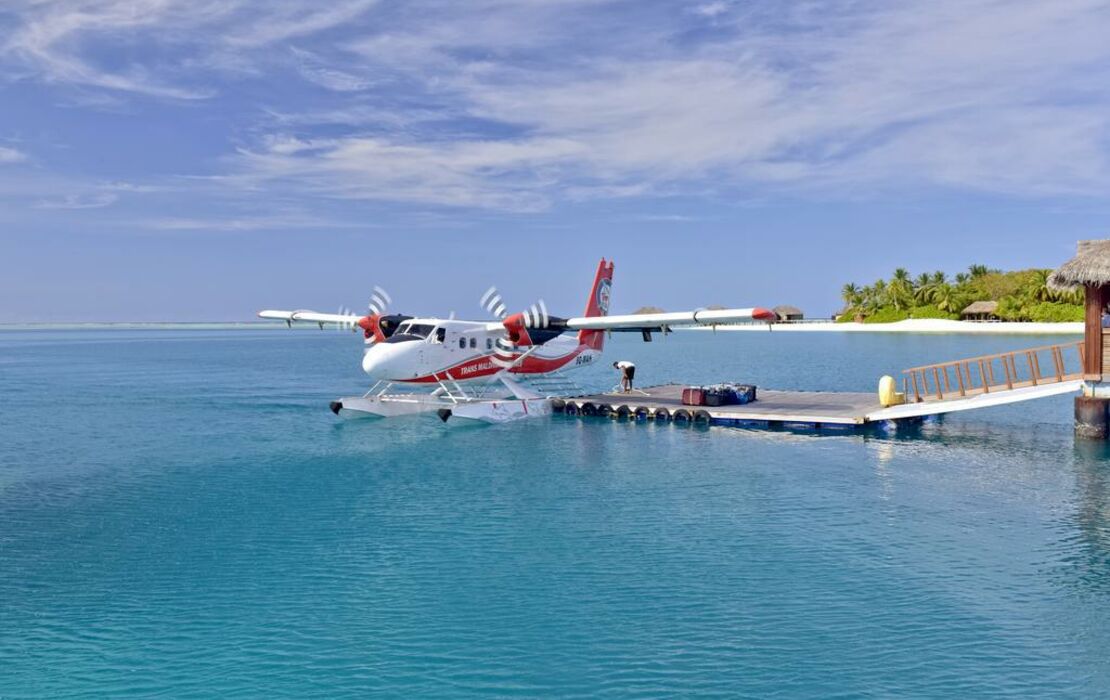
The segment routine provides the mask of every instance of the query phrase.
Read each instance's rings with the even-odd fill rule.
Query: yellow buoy
[[[879,401],[882,407],[887,407],[906,403],[904,393],[897,392],[897,386],[894,378],[888,375],[884,375],[879,382]]]

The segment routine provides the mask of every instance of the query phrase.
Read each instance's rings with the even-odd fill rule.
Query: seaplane
[[[668,333],[674,327],[775,320],[774,312],[757,307],[609,316],[614,264],[603,259],[599,262],[583,316],[566,318],[550,314],[543,299],[523,311],[511,314],[495,286],[480,297],[480,305],[495,318],[488,321],[419,317],[388,312],[392,299],[384,289],[375,286],[366,315],[343,312],[333,314],[304,310],[262,310],[257,316],[292,323],[310,323],[362,332],[365,343],[361,368],[375,383],[364,395],[339,398],[329,404],[332,412],[341,417],[390,417],[431,412],[445,422],[452,417],[488,423],[499,423],[551,414],[551,398],[568,393],[565,372],[595,365],[602,354],[607,332],[640,332],[645,341],[650,341],[653,333]]]

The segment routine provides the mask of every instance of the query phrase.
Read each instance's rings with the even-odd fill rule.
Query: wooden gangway
[[[1064,383],[1070,384],[1083,378],[1084,341],[1031,348],[910,368],[903,371],[903,386],[907,402],[918,403],[955,400],[982,395]]]

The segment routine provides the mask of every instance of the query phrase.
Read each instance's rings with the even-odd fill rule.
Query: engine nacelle
[[[509,340],[518,347],[526,347],[536,345],[542,345],[559,335],[566,330],[566,319],[552,316],[547,318],[547,324],[542,327],[537,327],[538,320],[526,311],[507,316],[502,322],[506,330]]]
[[[364,338],[368,340],[372,338],[377,342],[383,341],[385,337],[381,330],[380,323],[380,315],[374,314],[360,318],[357,322],[357,325],[364,330]]]
[[[392,336],[403,321],[408,320],[413,317],[396,314],[387,315],[373,314],[358,319],[357,325],[364,330],[364,338],[368,340],[373,338],[375,342],[380,342]]]

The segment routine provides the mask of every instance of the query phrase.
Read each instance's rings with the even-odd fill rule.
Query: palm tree
[[[939,270],[932,273],[931,278],[934,285],[945,284],[948,282],[946,274],[942,271]]]
[[[914,297],[917,302],[921,304],[926,304],[931,302],[938,284],[934,280],[934,278],[926,274],[922,274],[923,282],[919,277],[919,282],[914,292]]]
[[[965,273],[957,273],[955,276],[955,281],[957,286],[965,284],[970,280],[970,276]]]
[[[910,273],[904,268],[897,268],[894,272],[892,279],[888,287],[890,295],[890,300],[893,306],[897,309],[901,309],[910,305],[909,303],[913,296],[913,291]]]
[[[875,293],[873,287],[869,285],[865,285],[860,291],[860,307],[866,310],[871,309],[875,307]]]
[[[936,286],[933,300],[939,310],[948,313],[956,313],[962,306],[957,288],[949,284],[942,284]]]
[[[885,280],[879,279],[872,286],[873,304],[876,308],[887,305],[888,300],[888,286]]]
[[[971,278],[976,278],[981,277],[992,271],[985,265],[977,264],[971,264],[968,269]]]
[[[848,307],[855,307],[859,305],[860,301],[860,289],[853,283],[846,283],[841,290],[842,298]]]
[[[1038,269],[1034,271],[1031,295],[1033,300],[1039,302],[1048,302],[1055,301],[1059,295],[1052,289],[1048,285],[1048,281],[1051,271],[1047,269]]]

